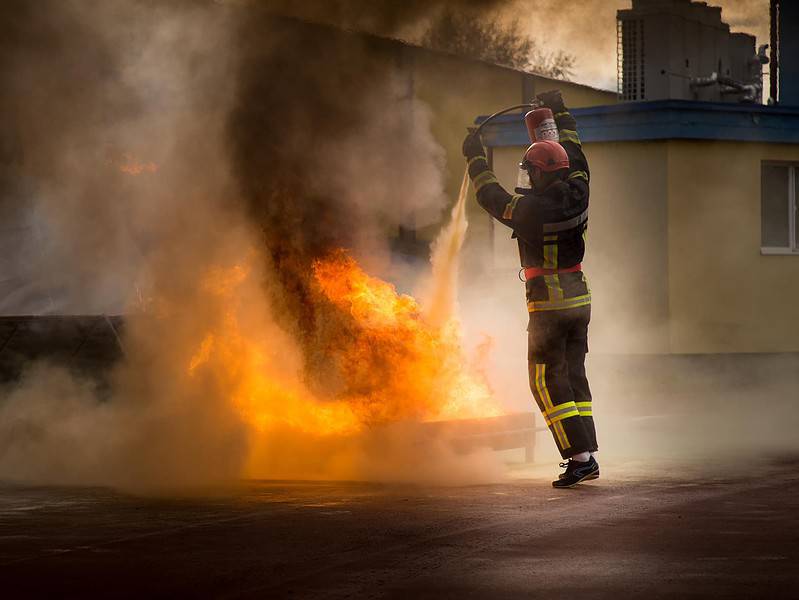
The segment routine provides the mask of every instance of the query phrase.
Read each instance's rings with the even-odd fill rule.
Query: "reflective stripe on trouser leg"
[[[531,379],[531,388],[547,425],[552,433],[560,451],[570,449],[571,444],[561,421],[566,418],[578,416],[578,412],[573,402],[555,406],[552,401],[546,379],[546,363],[535,363],[532,367],[530,375]]]
[[[596,430],[593,416],[592,397],[588,380],[586,376],[585,361],[588,348],[587,339],[588,316],[584,324],[580,324],[576,331],[577,335],[568,340],[566,346],[566,357],[568,368],[570,385],[579,414],[589,441],[590,451],[596,451],[598,448]]]
[[[528,331],[528,365],[531,390],[563,458],[569,458],[579,453],[593,449],[595,442],[591,416],[580,416],[580,410],[589,411],[589,405],[578,406],[578,402],[585,403],[591,400],[583,364],[587,348],[586,337],[590,306],[561,311],[530,312]]]

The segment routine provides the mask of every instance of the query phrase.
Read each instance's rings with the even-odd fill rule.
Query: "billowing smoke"
[[[356,37],[330,28],[276,17],[270,12],[253,9],[237,33],[241,58],[236,85],[236,101],[229,127],[235,172],[254,221],[258,225],[281,284],[275,302],[284,312],[284,322],[297,325],[309,351],[316,344],[317,322],[330,318],[310,296],[309,275],[313,261],[338,248],[375,249],[376,239],[385,237],[422,207],[443,206],[442,151],[429,132],[426,109],[415,100],[410,81],[401,71],[403,57],[397,46],[375,38]]]
[[[350,1],[297,3],[277,2],[247,4],[247,15],[236,35],[241,62],[237,74],[237,96],[230,127],[235,173],[254,220],[260,228],[282,286],[274,300],[286,322],[298,327],[307,354],[328,345],[318,337],[336,335],[324,305],[313,300],[307,277],[313,260],[339,247],[349,248],[379,269],[385,239],[400,225],[421,228],[432,223],[420,221],[421,215],[439,215],[447,200],[443,195],[444,156],[430,132],[427,108],[416,100],[409,54],[403,46],[372,35],[354,36],[338,28],[393,35],[422,22],[444,7],[454,5],[475,15],[508,2],[380,2]]]
[[[196,281],[209,266],[238,258],[251,244],[250,226],[241,218],[223,142],[230,106],[230,14],[195,4],[75,2],[4,3],[2,97],[4,128],[20,147],[19,159],[6,166],[2,205],[16,216],[23,231],[38,233],[7,266],[31,283],[30,302],[23,296],[5,311],[92,314],[124,311],[140,315],[130,319],[125,348],[128,357],[113,375],[113,392],[107,404],[92,384],[74,379],[60,369],[35,364],[2,404],[0,468],[5,476],[68,481],[186,483],[231,476],[245,456],[246,442],[241,424],[218,389],[187,386],[181,379],[182,354],[200,322],[214,319],[218,308],[199,301]]]
[[[342,4],[320,3],[320,13],[298,15],[316,24],[283,17],[279,3],[74,2],[12,3],[3,6],[2,130],[4,139],[2,209],[13,215],[27,236],[21,252],[3,266],[14,273],[8,289],[26,289],[3,307],[4,313],[128,313],[123,345],[125,357],[110,375],[110,393],[55,366],[34,364],[0,404],[0,476],[45,481],[106,483],[137,488],[210,483],[250,475],[375,477],[389,466],[397,476],[459,472],[448,449],[417,445],[408,453],[410,435],[370,434],[356,441],[329,442],[278,432],[266,439],[253,432],[253,390],[274,403],[269,409],[302,430],[340,416],[345,430],[351,418],[334,396],[342,391],[367,397],[378,379],[369,370],[332,364],[330,349],[359,335],[349,312],[322,297],[312,278],[315,263],[341,247],[375,267],[386,263],[385,238],[421,208],[443,209],[443,153],[430,133],[426,106],[418,102],[403,71],[402,47],[370,36],[351,36],[323,23],[340,22]],[[420,19],[435,3],[412,3],[401,11],[389,2],[364,4],[365,25],[392,30]],[[372,365],[388,373],[397,355],[379,352]],[[303,399],[317,394],[331,401],[309,411]],[[306,450],[299,460],[291,449]]]
[[[0,9],[0,213],[4,223],[0,309],[4,313],[128,313],[123,360],[109,376],[109,389],[48,364],[32,365],[20,383],[0,398],[0,476],[40,481],[105,483],[138,488],[213,483],[243,476],[477,479],[496,475],[487,456],[464,462],[408,421],[353,437],[313,435],[315,425],[352,426],[351,413],[335,398],[342,393],[368,395],[408,352],[374,352],[362,362],[337,352],[360,335],[350,311],[322,296],[312,276],[317,261],[344,247],[376,273],[387,267],[386,235],[413,218],[443,210],[443,153],[430,133],[427,108],[416,99],[401,47],[376,37],[348,35],[335,27],[400,37],[418,34],[439,9],[491,10],[529,23],[532,37],[577,56],[577,79],[613,83],[615,10],[629,3],[475,2],[185,2],[53,0],[49,2],[8,1]],[[524,375],[523,293],[518,285],[486,286],[485,282],[460,291],[470,327],[496,334],[495,392],[521,411],[533,406]],[[619,388],[612,369],[594,369],[600,432],[610,433],[601,416]],[[296,426],[260,436],[256,396],[269,399],[268,413]],[[762,13],[731,0],[724,18],[745,28]],[[626,453],[645,444],[624,445],[625,429],[604,448]],[[402,333],[430,343],[411,317]],[[413,415],[417,407],[400,404],[392,414]],[[736,424],[727,437],[714,433],[716,440],[742,439]],[[408,298],[388,298],[414,314]],[[706,429],[700,431],[686,442],[705,439]],[[304,403],[306,397],[323,397],[324,403]]]

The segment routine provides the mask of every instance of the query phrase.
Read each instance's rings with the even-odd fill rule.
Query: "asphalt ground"
[[[184,498],[141,498],[102,488],[31,487],[5,483],[0,488],[0,588],[3,598],[55,597],[106,598],[197,597],[244,598],[799,598],[799,459],[737,466],[666,464],[647,474],[646,465],[603,465],[603,478],[571,490],[553,490],[542,469],[515,472],[515,480],[503,484],[461,487],[423,487],[340,482],[291,482],[253,481]]]

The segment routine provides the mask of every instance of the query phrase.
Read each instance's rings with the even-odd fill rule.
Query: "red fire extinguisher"
[[[544,140],[559,141],[559,134],[555,120],[552,112],[549,108],[541,107],[528,112],[525,116],[525,123],[531,143]]]

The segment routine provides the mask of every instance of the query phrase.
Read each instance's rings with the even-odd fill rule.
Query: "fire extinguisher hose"
[[[501,110],[492,114],[485,119],[474,131],[475,134],[479,134],[483,127],[498,116],[505,114],[511,111],[523,108],[533,109],[538,107],[540,103],[525,103],[523,104],[515,105]]]

